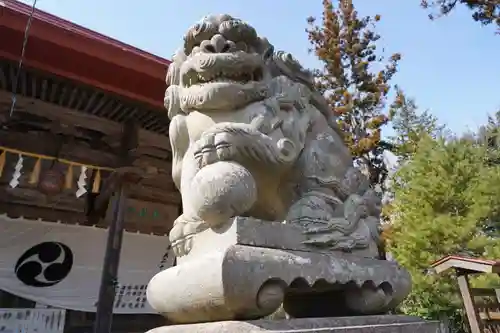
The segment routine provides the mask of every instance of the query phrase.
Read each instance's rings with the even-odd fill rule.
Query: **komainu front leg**
[[[195,143],[194,150],[194,155],[200,169],[207,165],[220,161],[233,161],[245,165],[249,162],[252,163],[264,163],[269,166],[274,165],[290,165],[294,163],[301,149],[294,142],[287,138],[275,139],[261,132],[250,124],[220,123],[206,131],[199,140]]]

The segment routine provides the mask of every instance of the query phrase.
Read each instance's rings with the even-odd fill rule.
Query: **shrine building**
[[[146,302],[146,286],[150,278],[160,270],[172,265],[167,234],[180,211],[181,200],[171,178],[171,151],[168,136],[169,121],[163,105],[166,72],[170,61],[84,28],[15,0],[0,0],[0,332],[29,326],[28,332],[50,333],[91,331],[96,314],[109,225],[114,218],[124,230],[116,281],[114,281],[113,332],[142,332],[162,324],[163,320]]]

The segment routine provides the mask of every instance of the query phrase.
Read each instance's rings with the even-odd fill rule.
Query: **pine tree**
[[[464,5],[472,11],[472,18],[476,21],[484,25],[494,24],[497,25],[500,31],[500,0],[428,0],[421,0],[421,6],[426,9],[430,9],[436,12],[428,15],[432,19],[448,14],[459,5]]]
[[[420,112],[414,98],[408,98],[400,88],[396,86],[396,97],[390,108],[389,114],[391,118],[391,124],[395,134],[388,139],[392,147],[391,152],[395,154],[398,159],[396,167],[406,164],[417,151],[421,141],[426,138],[434,139],[443,138],[445,135],[445,127],[438,124],[437,118],[427,111]],[[384,243],[386,235],[390,234],[392,226],[391,221],[392,202],[395,195],[393,191],[394,182],[398,179],[394,179],[397,170],[390,170],[388,177],[384,185],[384,191],[382,216],[384,223],[382,233],[382,243]]]
[[[460,321],[462,304],[457,289],[456,281],[451,274],[438,276],[428,273],[430,264],[444,256],[456,254],[476,257],[497,259],[500,255],[500,240],[496,237],[489,237],[485,230],[492,221],[498,221],[500,209],[500,187],[491,185],[500,183],[500,166],[484,163],[485,148],[466,140],[457,139],[449,141],[432,139],[427,137],[422,140],[414,156],[397,173],[397,181],[393,187],[395,198],[391,206],[391,215],[392,225],[388,236],[387,249],[399,263],[409,270],[413,279],[413,291],[403,303],[401,308],[405,313],[436,319],[441,315],[445,314]],[[492,279],[483,280],[482,283],[491,283]]]
[[[416,152],[419,144],[422,139],[427,136],[436,139],[444,135],[444,126],[439,125],[437,118],[428,111],[419,112],[415,99],[406,97],[403,91],[397,87],[396,97],[391,107],[390,112],[392,127],[395,133],[390,139],[392,147],[392,152],[399,157],[400,161],[406,161]]]
[[[500,150],[500,110],[493,115],[488,115],[487,125],[481,126],[478,132],[478,137],[481,143],[487,146],[492,152]]]
[[[311,51],[315,53],[323,65],[322,69],[315,71],[317,87],[326,98],[339,123],[345,134],[345,140],[353,155],[356,163],[362,167],[370,177],[372,184],[381,184],[387,173],[382,157],[383,151],[390,146],[381,139],[381,128],[390,120],[384,112],[391,81],[396,72],[398,63],[401,58],[400,54],[393,54],[387,61],[377,54],[377,41],[381,38],[374,30],[375,23],[380,20],[380,15],[360,17],[351,0],[324,0],[321,24],[316,24],[316,20],[312,17],[308,19],[309,26],[306,30],[312,46]]]
[[[466,140],[472,143],[483,146],[486,150],[487,154],[485,158],[486,158],[487,163],[494,164],[500,164],[500,110],[494,115],[489,115],[488,118],[487,123],[479,128],[476,132],[468,132],[464,133],[461,137],[462,140]]]

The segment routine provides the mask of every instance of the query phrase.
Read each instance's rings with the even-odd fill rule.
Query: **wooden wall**
[[[90,165],[115,168],[118,164],[117,151],[123,124],[89,114],[66,108],[29,97],[18,96],[17,106],[12,118],[10,114],[11,94],[0,90],[0,146],[16,149],[27,152],[51,156],[56,155],[60,158]],[[131,186],[125,229],[129,231],[163,235],[168,233],[174,220],[179,214],[181,201],[180,196],[171,179],[171,155],[168,137],[142,129],[139,134],[139,145],[134,152],[135,164],[145,170],[153,170],[153,175]],[[12,217],[24,216],[28,218],[69,223],[86,223],[85,213],[86,205],[85,197],[76,198],[75,194],[79,171],[76,167],[73,171],[73,187],[53,196],[47,196],[39,191],[36,184],[30,184],[29,178],[36,162],[35,158],[26,157],[19,186],[11,189],[9,185],[18,156],[9,153],[0,180],[0,214],[5,213]],[[46,161],[42,161],[42,172],[54,167],[66,174],[68,164]],[[99,221],[98,226],[107,226],[107,221]],[[109,173],[104,172],[100,175],[104,179]],[[91,176],[89,171],[86,176]]]

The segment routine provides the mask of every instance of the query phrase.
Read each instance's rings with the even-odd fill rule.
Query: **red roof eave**
[[[40,10],[35,10],[25,54],[24,63],[28,66],[61,76],[158,107],[162,107],[165,87],[165,73],[171,61],[146,52],[72,23]],[[0,56],[13,60],[19,60],[25,29],[32,7],[15,0],[0,0],[0,35],[2,39],[0,46]]]

